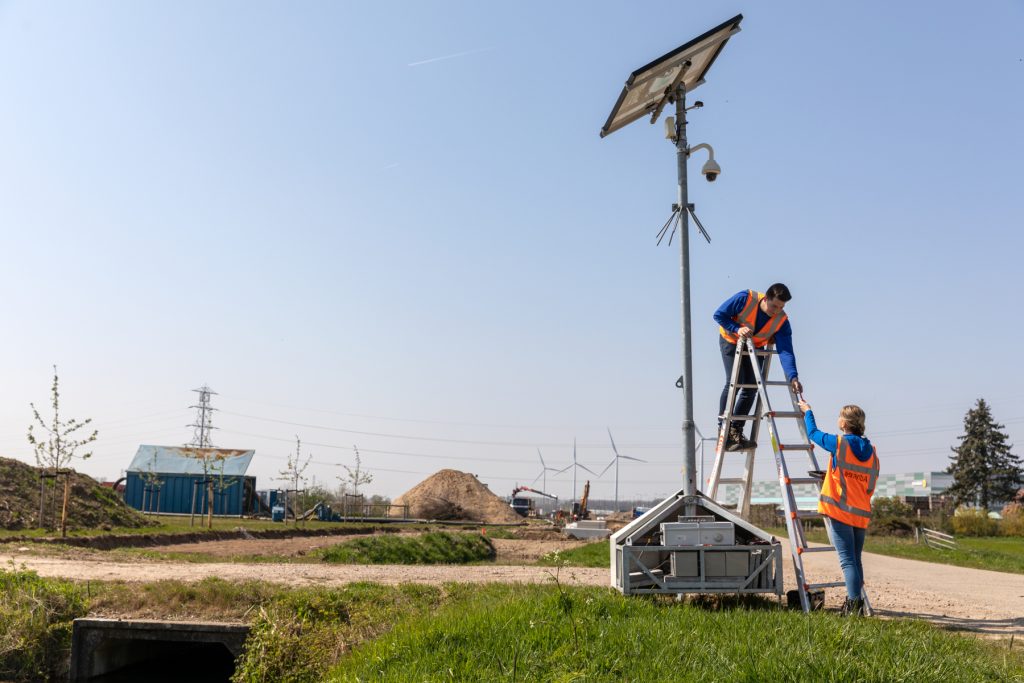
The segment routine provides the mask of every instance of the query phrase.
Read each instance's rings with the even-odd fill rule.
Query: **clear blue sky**
[[[252,470],[268,488],[298,433],[315,459],[308,473],[331,485],[357,443],[376,479],[368,490],[394,497],[443,466],[474,472],[500,494],[537,476],[539,445],[551,467],[568,465],[575,435],[581,462],[597,470],[612,458],[604,428],[611,427],[621,451],[650,461],[622,467],[621,496],[662,496],[681,487],[678,251],[653,242],[675,196],[675,153],[658,127],[641,120],[603,140],[597,135],[629,72],[739,12],[746,17],[695,97],[707,105],[690,117],[690,142],[711,142],[724,172],[714,186],[695,179],[690,193],[714,243],[692,242],[695,393],[697,427],[711,435],[723,376],[711,313],[730,294],[783,280],[795,294],[789,306],[801,378],[824,426],[847,401],[863,405],[886,473],[943,469],[967,408],[984,396],[1017,445],[1024,449],[1024,319],[1018,306],[1024,187],[1024,3],[994,0],[986,3],[627,3],[0,2],[0,195],[3,391],[0,395],[0,454],[32,461],[24,436],[32,402],[46,404],[52,363],[60,365],[66,415],[93,418],[101,437],[83,471],[112,479],[126,467],[139,443],[178,445],[191,439],[193,389],[207,382],[217,392],[216,445],[257,450]],[[569,473],[547,481],[553,494],[572,496]],[[593,496],[611,496],[611,473],[594,484]],[[772,473],[764,450],[758,472]]]

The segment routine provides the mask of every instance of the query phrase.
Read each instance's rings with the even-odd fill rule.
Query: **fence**
[[[918,543],[922,543],[928,547],[943,550],[955,550],[959,548],[953,535],[922,527],[919,527],[915,529],[915,536]]]

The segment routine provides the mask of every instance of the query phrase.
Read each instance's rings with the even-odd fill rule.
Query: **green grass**
[[[733,607],[718,610],[667,600],[627,598],[607,589],[528,585],[452,586],[448,602],[421,618],[401,620],[389,633],[356,648],[329,672],[330,681],[741,681],[921,681],[964,682],[1024,680],[1024,660],[1019,653],[997,645],[946,633],[926,623],[907,620],[844,619],[833,613],[804,614],[776,609],[770,603],[757,601],[725,601]]]
[[[430,532],[417,536],[377,535],[358,539],[321,549],[315,554],[326,562],[352,564],[461,564],[495,559],[495,550],[489,539],[478,533]]]
[[[608,567],[610,563],[609,544],[607,540],[593,542],[567,550],[549,553],[543,556],[537,561],[537,565],[546,566],[593,567]]]
[[[43,681],[56,680],[66,674],[73,619],[86,615],[86,596],[81,587],[69,581],[43,579],[31,572],[0,570],[0,680],[22,680]]]
[[[864,548],[866,552],[922,561],[1003,572],[1024,574],[1024,537],[956,537],[958,549],[949,551],[930,548],[913,540],[886,536],[877,536],[868,534]],[[808,541],[826,543],[828,538],[823,530],[815,530],[807,534]],[[785,528],[771,528],[769,532],[784,538],[786,533]]]

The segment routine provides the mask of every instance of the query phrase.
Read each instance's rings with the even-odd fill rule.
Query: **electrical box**
[[[697,523],[679,522],[667,522],[660,525],[663,546],[696,546],[701,544],[700,539],[700,525]]]
[[[735,527],[733,523],[724,521],[718,521],[714,522],[699,523],[699,538],[698,543],[701,545],[728,546],[735,545]]]

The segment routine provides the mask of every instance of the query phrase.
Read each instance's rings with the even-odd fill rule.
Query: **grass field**
[[[315,554],[325,562],[351,564],[461,564],[493,560],[495,556],[495,549],[489,539],[478,533],[429,532],[424,534],[413,536],[373,535],[321,549]]]
[[[1024,574],[1024,537],[957,537],[958,549],[950,551],[934,549],[907,539],[869,535],[865,544],[865,552],[930,562],[966,567],[1013,573]],[[807,536],[809,541],[827,543],[826,533],[822,530],[810,532]],[[773,528],[767,530],[784,538],[787,531],[783,528]]]
[[[679,603],[669,600],[627,598],[607,589],[567,589],[557,586],[493,586],[479,587],[453,586],[444,605],[417,619],[401,620],[392,631],[352,650],[325,678],[331,681],[505,680],[510,681],[909,681],[1003,681],[1024,678],[1021,655],[1002,646],[948,634],[922,622],[840,618],[836,614],[786,612],[756,600],[728,601],[725,610]]]
[[[609,544],[607,540],[591,542],[568,550],[548,554],[540,558],[536,564],[544,566],[595,567],[609,567],[610,563]]]
[[[945,632],[921,621],[842,618],[834,613],[805,614],[779,609],[773,601],[710,598],[681,604],[669,599],[627,598],[607,588],[570,588],[557,583],[558,569],[552,568],[552,581],[545,585],[449,584],[444,586],[356,584],[334,589],[290,588],[255,581],[234,583],[212,578],[196,583],[167,581],[144,584],[84,584],[39,578],[28,572],[0,572],[0,679],[43,680],[68,653],[71,619],[86,614],[157,619],[244,620],[253,627],[233,680],[305,683],[324,681],[691,681],[779,680],[882,681],[1024,681],[1024,651],[1005,642],[985,641]]]

